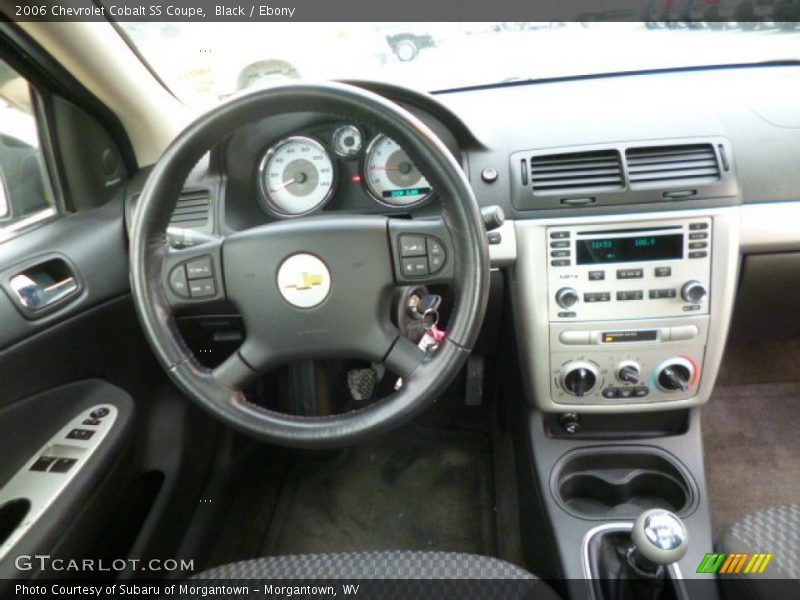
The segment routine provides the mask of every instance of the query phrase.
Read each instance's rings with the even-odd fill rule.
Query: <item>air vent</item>
[[[631,148],[626,151],[629,181],[632,188],[659,185],[677,186],[713,183],[721,178],[715,150],[711,144],[693,144],[668,146]]]
[[[208,190],[195,190],[181,193],[170,221],[171,226],[187,229],[195,229],[204,227],[208,223],[210,203],[210,196]]]
[[[536,156],[531,157],[531,181],[534,194],[568,194],[619,190],[623,187],[623,178],[621,161],[619,152],[615,150],[604,150]]]

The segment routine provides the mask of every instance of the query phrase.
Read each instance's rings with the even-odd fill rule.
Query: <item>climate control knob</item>
[[[576,304],[579,300],[579,294],[572,288],[566,287],[558,290],[555,295],[555,300],[560,307],[565,309],[570,308]]]
[[[595,364],[585,361],[575,361],[567,364],[563,367],[559,380],[562,388],[566,392],[571,395],[579,397],[589,394],[596,388],[598,381],[598,372]]]
[[[624,361],[618,365],[616,373],[617,379],[621,382],[635,384],[639,382],[640,374],[641,369],[637,363],[633,361]]]
[[[695,368],[692,362],[686,359],[678,357],[666,361],[659,366],[656,375],[656,382],[659,388],[665,392],[684,392],[688,390],[692,383],[695,373]]]
[[[705,286],[698,281],[694,280],[690,280],[683,285],[681,289],[681,295],[684,301],[696,304],[702,301],[707,294]]]

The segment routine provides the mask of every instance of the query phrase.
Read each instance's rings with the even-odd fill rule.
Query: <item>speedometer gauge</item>
[[[408,206],[419,202],[430,196],[432,190],[428,182],[401,147],[393,139],[381,134],[372,141],[367,151],[365,162],[365,175],[367,187],[372,195],[381,202],[394,206]]]
[[[321,207],[329,198],[333,190],[334,170],[330,156],[320,143],[308,137],[295,136],[286,138],[269,148],[259,166],[259,184],[268,210],[277,216],[292,217],[307,214]]]

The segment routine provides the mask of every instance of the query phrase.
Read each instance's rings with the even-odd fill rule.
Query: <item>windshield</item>
[[[386,81],[425,91],[431,91],[542,78],[680,67],[735,64],[800,59],[800,29],[795,33],[793,24],[769,22],[711,23],[564,23],[560,22],[446,23],[180,23],[148,23],[124,22],[119,24],[139,51],[175,94],[190,105],[209,106],[240,90],[278,80],[297,79],[353,79]]]

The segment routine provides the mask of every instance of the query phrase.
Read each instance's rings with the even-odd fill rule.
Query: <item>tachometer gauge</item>
[[[377,200],[392,206],[407,206],[420,202],[429,197],[432,191],[430,185],[405,152],[393,139],[381,134],[371,142],[367,151],[365,161],[365,179],[369,191]]]
[[[334,170],[330,156],[320,143],[308,137],[296,136],[286,138],[269,148],[260,164],[258,174],[260,187],[268,210],[277,216],[292,217],[307,214],[321,207],[330,197],[333,190]]]
[[[333,150],[339,155],[345,158],[350,158],[359,154],[363,146],[363,137],[359,127],[352,125],[344,125],[339,127],[333,132],[332,139]]]

